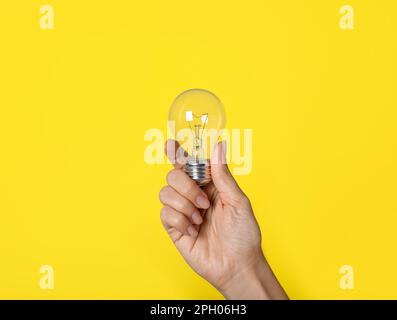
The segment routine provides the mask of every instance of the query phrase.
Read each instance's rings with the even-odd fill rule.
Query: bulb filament
[[[197,160],[204,157],[203,156],[203,152],[202,148],[203,144],[202,141],[205,128],[206,124],[208,121],[208,113],[205,113],[201,115],[195,115],[190,111],[186,113],[190,115],[188,116],[187,117],[187,122],[189,123],[189,127],[192,133],[193,141],[193,145],[192,156]]]

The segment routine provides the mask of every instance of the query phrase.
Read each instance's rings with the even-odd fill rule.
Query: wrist
[[[289,299],[273,273],[262,252],[261,252],[258,259],[240,270],[229,280],[220,291],[226,299],[237,300],[256,300]]]

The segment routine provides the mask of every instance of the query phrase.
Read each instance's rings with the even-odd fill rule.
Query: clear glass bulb
[[[214,94],[209,91],[202,89],[190,89],[177,96],[171,106],[169,112],[169,123],[171,131],[174,133],[174,138],[187,153],[185,156],[185,170],[192,179],[202,186],[206,185],[211,179],[209,158],[211,157],[211,153],[220,136],[221,132],[225,125],[226,117],[223,105],[219,98]]]

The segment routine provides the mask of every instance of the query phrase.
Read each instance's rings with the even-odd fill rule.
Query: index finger
[[[194,181],[183,171],[179,169],[172,169],[167,175],[167,184],[175,190],[185,198],[189,200],[199,208],[206,209],[211,205],[206,194],[198,185],[195,181]]]
[[[186,160],[188,156],[187,152],[184,150],[176,140],[168,139],[165,144],[165,152],[169,160],[174,166],[175,168],[179,169],[181,168],[186,164]]]

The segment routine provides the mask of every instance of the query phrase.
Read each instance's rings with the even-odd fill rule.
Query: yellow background
[[[236,177],[251,199],[263,233],[263,247],[270,263],[291,298],[397,298],[396,218],[397,210],[397,161],[396,24],[397,2],[393,0],[259,1],[71,1],[16,1],[6,0],[0,6],[0,298],[221,298],[219,293],[190,270],[171,243],[160,223],[158,193],[170,168],[168,164],[149,166],[143,161],[143,153],[148,144],[142,137],[150,127],[165,130],[168,108],[174,97],[183,90],[200,86],[215,92],[225,104],[229,128],[253,128],[253,169],[250,175]],[[355,31],[339,29],[339,8],[347,3],[355,8]],[[51,264],[55,271],[55,289],[46,291],[39,289],[39,266]],[[355,289],[346,291],[339,289],[339,267],[345,264],[353,266],[355,273]],[[55,30],[41,30],[39,8],[45,4],[53,5],[55,12]]]

